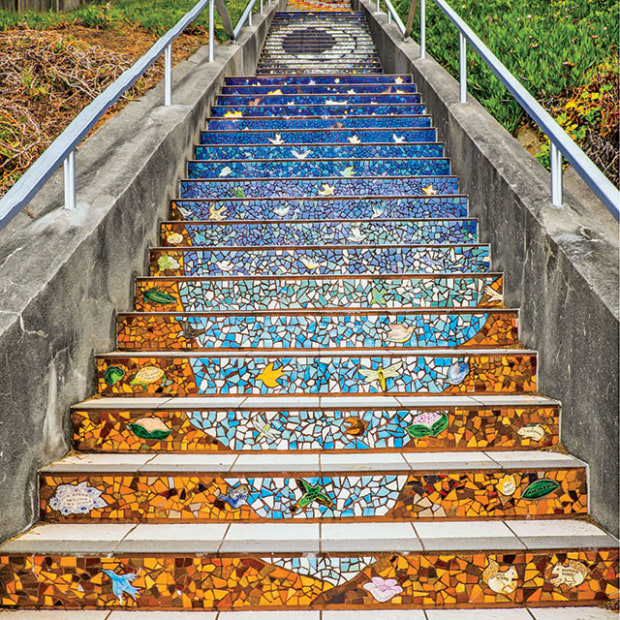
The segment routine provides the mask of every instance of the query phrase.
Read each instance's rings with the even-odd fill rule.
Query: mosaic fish
[[[349,435],[354,436],[359,436],[363,435],[368,427],[369,423],[358,417],[350,417],[343,420],[344,432]]]
[[[279,133],[276,133],[274,138],[268,138],[268,141],[273,145],[280,145],[284,144],[284,141]]]
[[[389,342],[404,343],[410,340],[415,330],[415,326],[408,327],[402,324],[398,324],[390,327],[386,340],[391,341]]]
[[[257,379],[262,381],[267,387],[272,388],[280,387],[280,384],[278,382],[279,378],[285,374],[281,366],[280,368],[274,369],[274,363],[272,362],[267,365],[259,375],[257,375]]]
[[[556,587],[563,585],[573,588],[582,584],[585,580],[588,574],[588,569],[583,563],[573,560],[569,560],[567,566],[560,563],[556,564],[552,570],[552,577],[549,581]]]
[[[459,385],[465,378],[469,373],[469,365],[465,362],[455,362],[448,368],[447,375],[447,380],[449,384],[454,385]]]
[[[125,371],[121,368],[117,366],[109,366],[105,371],[103,376],[104,380],[107,385],[112,386],[116,385],[118,382],[122,380],[125,375]]]
[[[143,439],[152,440],[162,440],[167,438],[172,432],[159,417],[144,417],[134,421],[134,422],[127,424],[127,428],[137,436]]]
[[[449,418],[446,412],[434,412],[430,411],[420,413],[414,416],[412,424],[408,425],[405,429],[410,436],[414,438],[419,438],[431,436],[436,437],[448,427]]]
[[[104,569],[103,571],[112,581],[112,589],[114,594],[122,605],[123,601],[123,594],[129,594],[136,601],[136,595],[140,593],[141,589],[131,585],[138,575],[134,573],[128,573],[123,575],[119,575],[111,570]]]
[[[71,514],[88,514],[92,509],[107,507],[107,502],[99,496],[104,492],[96,488],[90,487],[86,481],[76,484],[65,484],[59,485],[56,489],[55,494],[49,501],[49,507],[53,510],[59,511],[63,516],[67,516]]]
[[[179,325],[181,326],[181,330],[180,335],[187,339],[194,339],[202,335],[207,332],[207,328],[199,329],[193,326],[189,321],[184,319],[185,320],[179,320]]]
[[[303,494],[301,498],[293,505],[289,509],[292,514],[294,514],[300,510],[315,502],[328,508],[333,506],[333,502],[329,496],[322,491],[319,484],[313,485],[301,479],[296,480],[296,481],[299,488]]]
[[[148,366],[140,369],[130,382],[130,385],[141,385],[145,390],[147,386],[160,380],[165,375],[163,370],[154,366]]]
[[[518,574],[516,568],[513,566],[504,571],[499,571],[499,565],[495,560],[488,558],[488,564],[482,574],[482,579],[492,591],[499,594],[508,595],[513,593],[517,587]]]
[[[517,433],[520,437],[531,439],[534,441],[539,441],[545,436],[546,432],[545,428],[540,424],[528,424],[518,430]]]
[[[225,509],[226,504],[234,510],[238,509],[246,503],[249,492],[248,485],[242,484],[235,488],[227,486],[226,494],[223,494],[220,489],[216,489],[214,492],[215,497],[214,506],[221,510]]]
[[[381,387],[382,391],[386,391],[387,387],[386,378],[396,378],[400,376],[400,371],[403,365],[402,361],[385,368],[381,367],[377,369],[360,369],[360,374],[364,375],[366,383],[371,383],[375,381],[378,381]]]
[[[172,270],[176,270],[180,268],[180,264],[176,259],[169,255],[164,254],[158,258],[158,266],[161,271]]]

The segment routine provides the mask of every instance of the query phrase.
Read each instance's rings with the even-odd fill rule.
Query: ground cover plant
[[[0,12],[0,198],[82,109],[126,69],[130,67],[154,42],[194,6],[195,0],[114,0],[105,4],[88,4],[66,14],[28,12],[24,14]],[[173,45],[173,63],[178,63],[208,41],[208,11],[204,12]],[[147,72],[117,105],[111,109],[110,115],[156,83],[163,75],[161,61]],[[236,24],[248,0],[226,0],[231,19]],[[216,22],[216,36],[219,41],[226,40],[227,36],[221,24]]]
[[[448,0],[450,5],[480,37],[508,68],[555,118],[616,185],[619,177],[618,154],[619,101],[618,96],[618,9],[616,0]],[[507,130],[513,133],[530,124],[518,105],[486,66],[470,51],[468,55],[468,74],[469,92],[476,97]],[[432,1],[427,0],[427,45],[429,53],[454,75],[458,76],[459,48],[458,32]],[[402,17],[406,19],[411,0],[396,0],[395,5]],[[548,163],[548,145],[540,142],[537,155],[543,164]],[[414,39],[419,31],[419,13],[414,24]]]

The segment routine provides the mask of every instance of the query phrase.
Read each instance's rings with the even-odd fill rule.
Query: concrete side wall
[[[173,106],[165,109],[161,85],[121,111],[81,146],[76,156],[78,179],[78,207],[73,213],[62,210],[61,172],[49,181],[29,207],[34,219],[22,212],[0,235],[0,539],[5,539],[28,527],[38,516],[37,469],[65,455],[71,444],[69,406],[94,394],[94,355],[116,348],[114,312],[132,308],[132,278],[147,271],[147,246],[156,245],[158,221],[164,219],[178,179],[183,176],[184,165],[225,76],[253,73],[273,13],[285,6],[282,0],[268,8],[265,18],[256,17],[254,27],[245,29],[238,43],[216,46],[216,62],[209,64],[205,48],[174,70]]]
[[[559,210],[551,205],[548,173],[473,99],[465,105],[459,103],[458,83],[432,59],[419,60],[419,46],[411,40],[405,43],[394,25],[388,24],[385,15],[374,15],[374,4],[365,0],[353,0],[366,14],[386,72],[412,74],[432,115],[441,141],[445,142],[455,174],[459,175],[462,191],[470,195],[471,215],[480,219],[482,240],[492,243],[493,268],[505,272],[506,305],[520,308],[521,339],[526,345],[539,351],[538,377],[540,393],[562,400],[562,440],[566,448],[589,464],[591,511],[596,521],[618,536],[618,399],[618,226],[614,219],[595,198],[589,208],[565,191],[565,206]]]

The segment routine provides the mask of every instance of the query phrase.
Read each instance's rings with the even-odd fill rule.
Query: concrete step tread
[[[530,520],[411,522],[383,522],[379,528],[375,522],[352,523],[231,523],[137,524],[79,523],[57,524],[39,523],[25,533],[0,545],[0,554],[56,554],[193,553],[254,553],[279,554],[299,553],[434,552],[440,551],[477,552],[487,550],[506,552],[528,550],[616,548],[619,542],[597,526],[583,520],[567,519],[534,519]]]
[[[290,395],[265,397],[255,396],[237,396],[150,398],[127,398],[121,397],[91,398],[76,404],[72,408],[77,410],[152,409],[176,410],[193,409],[237,409],[252,410],[256,409],[281,410],[306,408],[331,409],[362,409],[366,410],[392,408],[403,408],[456,407],[460,408],[503,407],[559,407],[559,401],[544,396],[533,394],[479,394],[475,395],[456,394],[441,396],[385,396],[381,395],[349,396],[298,396]]]
[[[358,474],[362,472],[376,473],[383,472],[399,472],[405,474],[412,472],[439,471],[443,472],[475,470],[498,471],[582,468],[586,466],[584,462],[571,455],[556,452],[533,450],[508,451],[428,452],[374,452],[369,449],[356,452],[336,453],[266,453],[154,454],[76,453],[42,468],[41,473],[87,473],[102,472],[127,473],[170,472],[219,473],[226,472],[233,474],[262,472],[277,475],[301,472],[310,475],[348,472]]]
[[[599,607],[586,607],[572,606],[553,608],[518,608],[470,609],[425,610],[403,609],[361,610],[360,609],[323,611],[314,610],[268,611],[201,612],[197,611],[140,611],[80,610],[32,610],[20,611],[0,610],[0,618],[8,620],[379,620],[425,620],[490,620],[492,613],[492,620],[617,620],[618,612]]]

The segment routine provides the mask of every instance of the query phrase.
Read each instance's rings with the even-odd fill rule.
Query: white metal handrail
[[[75,172],[75,149],[107,111],[145,72],[164,53],[164,105],[172,105],[172,42],[195,20],[205,7],[209,4],[209,27],[208,58],[211,63],[214,57],[214,11],[216,3],[227,33],[235,40],[257,0],[251,1],[233,32],[223,0],[199,0],[196,5],[165,34],[131,67],[124,72],[89,104],[80,113],[18,180],[0,201],[0,229],[4,228],[32,199],[60,166],[64,165],[64,206],[68,209],[74,209],[76,205]],[[261,12],[264,5],[261,0]]]
[[[447,3],[445,0],[432,0],[443,12],[459,31],[459,46],[460,52],[459,65],[460,99],[461,103],[467,103],[467,41],[473,48],[529,116],[531,117],[550,141],[551,185],[552,205],[562,207],[562,156],[569,162],[617,220],[620,220],[620,192],[603,173],[566,133],[552,117],[536,100]],[[420,0],[420,58],[426,58],[426,0]],[[396,11],[389,0],[382,0],[388,9],[388,16]],[[405,38],[406,30],[401,21],[395,23]],[[379,9],[379,0],[377,0],[377,12]]]

